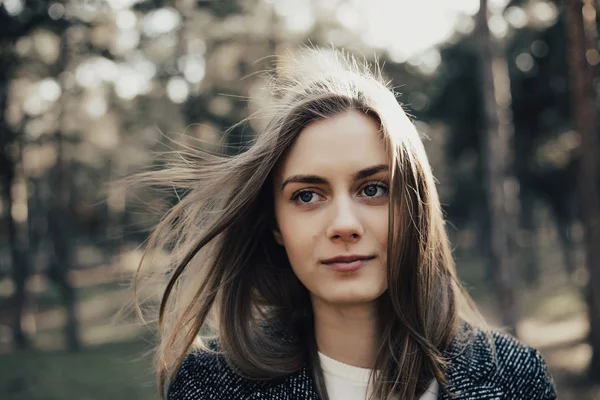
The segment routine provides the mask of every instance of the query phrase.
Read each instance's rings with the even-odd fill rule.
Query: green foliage
[[[482,211],[481,206],[484,202],[483,169],[482,161],[480,157],[481,139],[484,122],[484,114],[479,73],[479,62],[474,43],[475,37],[464,37],[453,44],[442,47],[440,52],[442,61],[437,75],[431,102],[427,115],[429,120],[441,120],[447,125],[448,135],[446,150],[448,161],[453,166],[450,170],[453,189],[452,194],[447,200],[450,205],[447,208],[448,217],[459,226],[466,224],[469,219],[475,217]]]
[[[199,8],[206,8],[211,10],[217,17],[222,18],[235,13],[239,13],[243,10],[240,6],[239,1],[235,0],[222,0],[218,1],[202,0],[198,0],[197,4]]]
[[[512,120],[514,127],[514,168],[520,183],[522,194],[547,202],[558,218],[570,220],[575,219],[574,208],[576,157],[569,141],[560,139],[571,128],[565,27],[559,19],[547,28],[529,26],[511,31],[505,42],[505,56],[509,68],[512,102]],[[437,75],[435,88],[431,96],[431,104],[426,115],[428,119],[442,121],[448,126],[449,139],[446,148],[448,159],[452,164],[454,188],[448,211],[450,219],[458,225],[466,221],[484,200],[482,160],[479,156],[480,140],[484,127],[477,54],[473,45],[475,37],[468,36],[441,47],[442,62]],[[547,151],[559,152],[560,158],[552,157]],[[548,142],[557,141],[548,151]],[[568,147],[557,148],[562,143]]]

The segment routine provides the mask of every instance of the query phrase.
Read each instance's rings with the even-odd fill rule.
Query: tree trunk
[[[523,242],[520,247],[521,259],[523,263],[523,275],[526,283],[532,286],[538,282],[539,274],[539,264],[536,252],[536,227],[534,211],[535,209],[535,200],[530,190],[526,190],[522,188],[520,195],[521,213],[520,212],[521,239]]]
[[[519,196],[520,209],[519,216],[519,229],[518,242],[519,258],[522,272],[520,275],[528,285],[532,286],[537,284],[539,276],[539,261],[536,249],[537,227],[535,215],[536,203],[535,195],[532,185],[534,179],[530,167],[530,163],[531,155],[535,149],[534,137],[539,128],[536,122],[529,122],[522,126],[520,134],[514,134],[514,171],[520,185]]]
[[[77,315],[76,298],[76,293],[70,281],[70,272],[73,268],[74,249],[76,237],[75,233],[72,200],[73,181],[72,177],[72,165],[71,160],[62,130],[63,120],[65,112],[65,101],[63,96],[62,103],[58,118],[59,123],[54,135],[56,147],[56,163],[51,172],[51,178],[52,192],[47,217],[49,232],[53,244],[54,256],[49,266],[48,276],[60,291],[63,303],[66,309],[67,319],[64,329],[67,348],[72,351],[78,351],[81,346],[79,335],[79,323]],[[61,36],[61,44],[59,57],[52,69],[52,75],[58,77],[66,70],[69,56],[69,49],[65,31]]]
[[[480,8],[477,18],[477,42],[480,59],[481,83],[485,116],[485,130],[482,144],[481,155],[485,170],[487,200],[490,212],[490,222],[491,262],[495,268],[496,276],[498,303],[503,325],[515,334],[519,314],[515,292],[518,280],[514,271],[516,250],[513,241],[516,235],[518,207],[518,183],[511,171],[509,159],[512,155],[510,148],[512,140],[510,85],[507,66],[503,57],[497,56],[487,22],[487,0],[480,0]]]
[[[575,248],[573,242],[570,237],[571,219],[564,215],[558,215],[558,212],[555,216],[556,225],[562,250],[563,260],[565,271],[569,277],[572,277],[576,269],[575,254]]]
[[[600,381],[600,293],[598,289],[600,285],[600,164],[598,160],[600,153],[598,138],[598,129],[596,119],[596,96],[593,83],[593,71],[586,59],[586,39],[582,9],[584,4],[582,0],[565,0],[565,17],[569,48],[568,60],[570,73],[572,112],[572,116],[575,128],[581,136],[579,189],[581,212],[585,235],[585,248],[586,262],[589,273],[589,284],[588,309],[590,324],[590,339],[593,353],[590,368],[590,375],[595,381]],[[594,2],[587,2],[586,7],[594,7]]]
[[[15,287],[15,291],[11,300],[12,318],[12,330],[13,342],[16,347],[21,349],[29,347],[29,343],[26,333],[23,328],[23,324],[26,300],[26,282],[29,271],[29,258],[27,252],[27,240],[25,224],[15,220],[13,213],[14,200],[12,191],[15,181],[18,177],[17,161],[18,157],[11,154],[14,150],[13,146],[18,145],[19,138],[8,125],[4,118],[8,103],[8,88],[10,77],[10,67],[14,59],[10,56],[12,51],[12,42],[5,40],[0,40],[0,89],[0,181],[2,201],[5,205],[5,212],[12,267],[12,279]]]
[[[67,172],[65,159],[64,138],[59,130],[55,134],[57,149],[57,161],[53,173],[53,185],[56,189],[53,194],[52,205],[48,217],[48,221],[53,244],[54,254],[53,260],[49,267],[48,276],[60,290],[62,299],[67,312],[67,322],[65,328],[66,343],[69,350],[76,351],[80,348],[79,331],[79,325],[76,310],[76,295],[69,278],[69,273],[72,269],[73,259],[73,248],[72,241],[74,241],[72,216],[70,208],[70,188],[71,181]]]
[[[29,348],[29,341],[23,327],[25,308],[27,298],[26,289],[26,283],[29,272],[29,258],[27,252],[27,237],[28,231],[26,227],[26,221],[19,221],[14,218],[14,207],[15,199],[13,195],[13,188],[17,175],[17,170],[15,162],[9,153],[9,143],[7,139],[4,143],[0,143],[0,170],[2,174],[2,187],[3,203],[6,204],[6,217],[9,243],[12,261],[12,279],[15,286],[15,290],[11,301],[13,338],[13,343],[16,348],[21,349]]]

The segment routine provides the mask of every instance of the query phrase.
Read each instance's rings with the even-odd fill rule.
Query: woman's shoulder
[[[451,361],[449,375],[450,385],[462,392],[472,390],[479,390],[484,386],[489,390],[496,390],[500,398],[549,400],[557,397],[553,380],[549,373],[546,363],[538,350],[521,342],[511,335],[498,331],[487,332],[467,325],[466,329],[468,341],[458,341],[452,345],[449,352]]]
[[[267,390],[272,390],[285,380],[285,375],[278,378],[265,379],[251,378],[243,375],[238,369],[234,369],[222,352],[217,338],[212,338],[206,343],[208,350],[194,349],[188,354],[168,388],[166,400],[219,399],[247,398]],[[263,327],[268,335],[275,337],[287,343],[293,340],[291,335],[286,331],[270,326]],[[291,374],[291,376],[300,379],[305,375],[299,375]]]
[[[204,398],[208,398],[218,388],[213,381],[220,376],[219,371],[222,367],[222,358],[218,354],[199,350],[188,354],[172,381],[169,385],[167,393],[167,399],[171,400]]]
[[[225,357],[218,352],[198,350],[194,350],[188,354],[168,388],[166,400],[213,399],[245,397],[246,393],[252,393],[259,382],[249,380],[234,372],[226,361]]]
[[[495,376],[507,387],[511,389],[515,396],[530,393],[531,397],[525,398],[554,399],[557,397],[553,380],[548,370],[547,364],[539,351],[533,347],[524,344],[512,336],[508,334],[500,332],[492,332],[494,340],[498,368]]]
[[[539,351],[533,347],[523,343],[510,334],[498,331],[492,331],[491,334],[493,338],[497,360],[499,365],[508,368],[517,364],[524,364],[541,368],[546,368],[546,365]]]

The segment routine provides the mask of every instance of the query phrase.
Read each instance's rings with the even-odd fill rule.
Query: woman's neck
[[[363,304],[338,306],[326,303],[318,299],[313,298],[313,304],[316,342],[320,352],[333,359],[349,365],[365,368],[373,368],[377,352],[377,346],[379,342],[379,334],[376,302]]]

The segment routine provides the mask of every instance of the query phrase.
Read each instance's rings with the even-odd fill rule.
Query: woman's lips
[[[368,258],[364,258],[346,261],[322,262],[326,267],[339,272],[352,272],[357,270],[361,268],[371,260],[375,257],[370,257]]]

